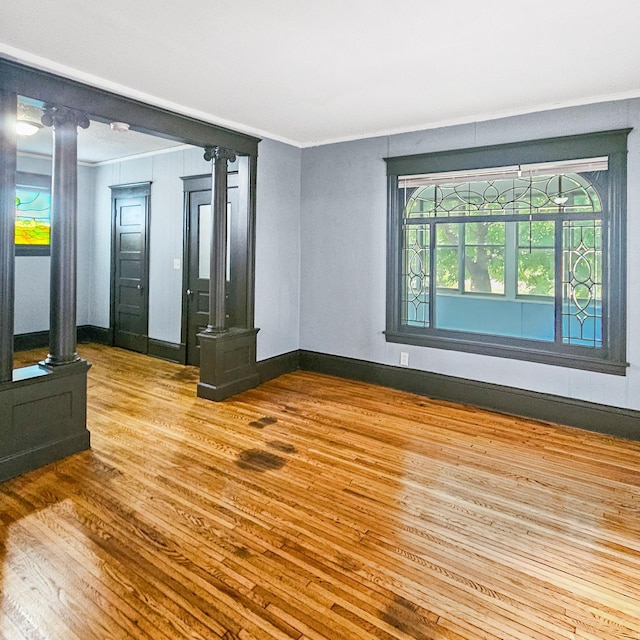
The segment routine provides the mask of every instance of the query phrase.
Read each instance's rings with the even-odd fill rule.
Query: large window
[[[387,340],[396,342],[476,352],[620,374],[625,372],[625,248],[626,130],[493,147],[388,159],[390,217]]]

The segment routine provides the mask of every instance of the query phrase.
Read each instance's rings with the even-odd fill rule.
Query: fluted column
[[[63,107],[54,106],[45,109],[42,121],[46,126],[53,126],[54,147],[53,158],[51,219],[51,269],[50,292],[50,351],[44,363],[53,366],[64,365],[80,360],[76,350],[77,341],[76,316],[77,242],[77,127],[88,128],[89,120],[85,114]]]
[[[17,95],[0,89],[0,382],[12,380],[13,360],[14,319],[15,263],[15,196],[16,158],[16,139],[15,126],[17,106]]]
[[[212,199],[213,219],[211,245],[210,280],[209,311],[209,323],[206,329],[207,333],[221,333],[227,331],[226,294],[227,234],[227,183],[228,161],[234,162],[236,156],[233,151],[220,147],[206,147],[204,157],[206,161],[214,159]]]

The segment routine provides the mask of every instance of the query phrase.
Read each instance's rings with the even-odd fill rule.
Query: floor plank
[[[0,638],[53,638],[254,639],[529,640],[640,638],[640,444],[550,424],[520,419],[379,387],[306,372],[291,373],[219,404],[196,398],[197,370],[98,345],[81,345],[81,354],[90,360],[88,421],[93,449],[0,485]],[[16,355],[19,363],[31,364],[44,354],[31,352]]]

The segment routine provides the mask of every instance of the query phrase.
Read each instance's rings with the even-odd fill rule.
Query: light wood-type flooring
[[[306,372],[291,373],[219,404],[195,398],[197,370],[102,346],[81,345],[80,353],[94,363],[89,375],[88,423],[93,449],[0,485],[0,637],[7,639],[70,640],[116,639],[295,639],[600,640],[640,638],[640,444],[557,426],[505,416],[375,386]],[[43,353],[18,354],[21,363],[33,363]]]

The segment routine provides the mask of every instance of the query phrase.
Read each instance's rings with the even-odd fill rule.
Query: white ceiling
[[[617,98],[640,96],[640,3],[636,0],[535,0],[237,0],[103,0],[94,3],[83,0],[2,0],[0,27],[0,54],[211,122],[303,146],[393,132],[411,130]]]

